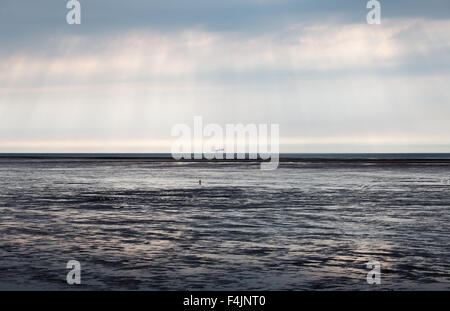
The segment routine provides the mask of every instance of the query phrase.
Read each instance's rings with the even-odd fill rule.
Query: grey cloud
[[[72,26],[66,24],[65,19],[66,9],[64,0],[44,0],[36,1],[14,0],[2,0],[0,4],[0,36],[3,47],[14,44],[34,42],[37,46],[42,38],[65,33],[72,33],[88,34],[100,32],[112,32],[140,28],[150,28],[157,31],[167,31],[199,27],[212,31],[255,32],[264,32],[296,23],[309,22],[319,23],[329,18],[346,23],[364,23],[367,11],[365,0],[332,1],[320,0],[249,0],[245,1],[235,0],[219,1],[201,0],[191,1],[155,0],[151,1],[129,0],[111,0],[107,1],[93,0],[80,0],[82,7],[82,25]],[[398,17],[449,18],[450,13],[450,2],[446,0],[399,0],[397,1],[382,1],[382,15],[387,18]]]
[[[165,139],[175,121],[190,122],[193,115],[204,114],[208,122],[279,122],[285,136],[380,135],[388,138],[397,133],[400,141],[403,137],[420,140],[436,137],[436,142],[447,143],[450,131],[448,120],[450,95],[448,88],[450,67],[448,31],[437,31],[440,23],[423,22],[427,27],[411,26],[395,34],[392,56],[377,58],[364,65],[364,55],[352,53],[361,49],[361,45],[351,46],[354,34],[343,29],[336,46],[337,55],[318,56],[329,45],[314,45],[322,41],[314,34],[308,42],[313,43],[305,62],[294,63],[284,62],[304,51],[304,45],[289,55],[290,43],[295,44],[305,28],[300,26],[289,33],[288,26],[299,24],[323,25],[332,29],[337,25],[362,24],[370,32],[371,26],[365,25],[366,0],[331,1],[319,0],[266,0],[118,1],[82,0],[82,25],[70,26],[65,23],[66,0],[0,0],[0,65],[10,70],[13,66],[9,57],[19,55],[16,77],[5,70],[0,70],[0,114],[3,118],[0,127],[0,139],[56,139],[96,137],[100,139],[125,133],[133,137],[139,133],[150,133]],[[199,29],[209,34],[225,33],[223,42],[210,48],[217,53],[203,54],[202,46],[189,54],[178,45],[164,58],[169,65],[192,57],[194,70],[168,76],[147,72],[152,64],[136,66],[136,72],[126,72],[134,58],[114,72],[106,65],[114,65],[109,58],[110,38],[126,36],[128,31],[137,30],[171,34],[188,29]],[[419,1],[415,0],[382,1],[382,18],[404,17],[430,20],[449,19],[450,4],[448,0]],[[251,40],[263,34],[262,45],[242,44],[243,58],[239,59],[238,53],[228,59],[229,48],[243,37]],[[78,63],[89,65],[90,60],[101,69],[81,71],[80,76],[70,76],[70,67],[78,55],[81,59]],[[256,63],[255,54],[267,47],[274,48],[272,55],[278,62],[266,57]],[[319,66],[334,59],[341,66],[315,70],[313,65]],[[153,58],[147,55],[151,49],[145,44],[142,56],[143,63]],[[377,63],[379,59],[393,62],[390,67]],[[30,65],[30,72],[21,66],[27,59]],[[51,75],[51,65],[58,67],[55,76]],[[255,61],[255,66],[245,67],[246,61]],[[128,83],[129,87],[121,88],[120,83]],[[67,34],[71,35],[67,42],[63,40]],[[242,60],[241,68],[233,69]],[[368,57],[373,50],[369,44]],[[378,49],[386,52],[384,44]],[[321,40],[329,42],[328,35]],[[88,56],[86,63],[81,56]],[[78,42],[77,34],[83,35]]]

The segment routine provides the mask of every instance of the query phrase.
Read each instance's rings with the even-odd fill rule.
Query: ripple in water
[[[282,163],[277,171],[261,171],[258,164],[240,163],[185,163],[82,161],[22,161],[2,160],[0,164],[0,289],[71,289],[65,282],[67,261],[74,259],[82,264],[82,289],[204,290],[276,290],[339,289],[345,290],[392,289],[450,289],[450,228],[450,186],[441,180],[449,180],[450,166],[423,164],[407,165],[385,164]],[[382,284],[375,287],[366,283],[367,263],[372,260],[381,262]]]

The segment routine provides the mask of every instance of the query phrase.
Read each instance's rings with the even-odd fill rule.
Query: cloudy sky
[[[366,24],[366,0],[331,1],[319,0],[197,0],[119,1],[81,0],[81,25],[67,25],[66,20],[66,0],[0,0],[0,152],[170,152],[172,127],[178,123],[193,124],[193,116],[202,116],[204,123],[279,123],[281,152],[450,152],[450,2],[446,0],[413,0],[381,1],[382,14],[381,25]]]

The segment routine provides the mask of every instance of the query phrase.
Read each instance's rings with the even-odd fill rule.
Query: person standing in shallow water
[[[201,178],[199,181],[199,185],[201,185]]]

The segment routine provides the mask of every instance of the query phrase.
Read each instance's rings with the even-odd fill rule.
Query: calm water
[[[282,163],[277,171],[261,171],[258,164],[242,163],[201,163],[125,162],[97,161],[0,159],[0,289],[73,289],[65,283],[67,261],[74,259],[80,261],[82,268],[82,289],[218,290],[289,289],[296,290],[319,289],[450,289],[450,166],[432,164],[314,163]],[[377,259],[381,264],[381,285],[368,285],[366,262]]]

